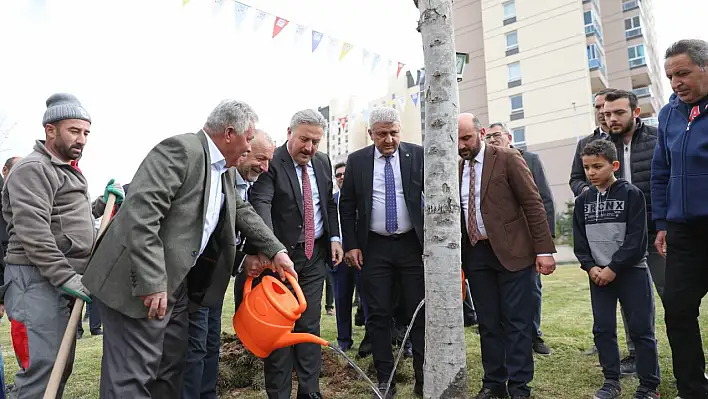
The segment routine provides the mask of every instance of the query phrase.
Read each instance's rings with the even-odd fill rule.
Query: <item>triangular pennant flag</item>
[[[372,71],[374,71],[381,58],[381,56],[377,54],[374,54],[373,60],[372,63]]]
[[[411,98],[415,106],[417,106],[419,97],[419,93],[417,92],[413,94],[411,94]]]
[[[362,63],[366,63],[366,62],[369,57],[371,53],[366,49],[362,49]]]
[[[401,109],[401,111],[405,110],[406,101],[406,97],[404,96],[398,98],[399,105]]]
[[[353,46],[349,43],[345,43],[347,42],[343,43],[342,48],[340,54],[339,61],[343,61],[342,60],[352,48]]]
[[[183,0],[183,4],[181,5],[185,6],[188,2],[189,3],[190,0]]]
[[[211,8],[212,14],[212,15],[216,15],[219,14],[223,6],[224,2],[223,0],[213,0],[213,3]]]
[[[251,7],[247,5],[239,2],[235,2],[235,24],[237,29],[239,28],[246,16],[247,10]]]
[[[313,30],[312,33],[312,52],[314,52],[318,47],[323,37],[323,34],[319,32]]]
[[[294,40],[296,45],[299,44],[302,39],[303,36],[305,31],[305,27],[301,25],[297,24],[295,29]]]
[[[400,73],[403,68],[405,64],[400,62],[398,62],[398,66],[396,75],[397,79],[399,77]]]
[[[275,38],[284,28],[284,27],[288,25],[289,21],[284,19],[280,17],[276,17],[274,24],[272,36],[272,38]]]
[[[253,27],[254,31],[258,31],[261,27],[261,26],[265,19],[268,14],[264,11],[258,10],[256,14],[254,23]]]
[[[339,48],[339,40],[335,38],[330,36],[329,39],[329,55],[332,59],[333,58],[337,55]]]

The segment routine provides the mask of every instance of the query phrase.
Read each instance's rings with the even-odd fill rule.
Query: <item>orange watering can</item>
[[[267,358],[273,350],[301,343],[312,343],[327,346],[328,342],[317,336],[305,333],[292,333],[294,325],[306,308],[307,304],[301,289],[296,279],[291,274],[285,274],[293,288],[297,297],[279,280],[271,276],[265,276],[259,285],[253,288],[253,278],[249,276],[245,283],[242,302],[233,318],[234,329],[238,337],[245,347],[259,358]]]

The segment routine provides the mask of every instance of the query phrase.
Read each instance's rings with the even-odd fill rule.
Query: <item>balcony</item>
[[[626,12],[640,7],[640,1],[638,0],[624,0],[622,6],[623,12]]]
[[[658,117],[645,117],[647,118],[642,118],[642,122],[643,121],[645,125],[656,127],[658,127]]]
[[[608,87],[607,75],[603,58],[592,58],[588,60],[588,65],[590,70],[591,84],[591,88],[593,93]]]
[[[638,98],[647,97],[647,96],[651,97],[652,95],[652,91],[650,86],[645,86],[647,87],[642,87],[633,89],[632,91]]]
[[[647,61],[645,56],[629,59],[629,68],[631,69],[641,67],[646,67],[647,65]]]
[[[597,39],[598,43],[603,46],[604,46],[603,38],[602,33],[599,23],[593,14],[591,23],[585,25],[585,32],[586,36],[590,36],[594,35]]]
[[[641,27],[638,27],[625,31],[626,37],[628,40],[633,38],[642,36],[643,34],[642,29]]]

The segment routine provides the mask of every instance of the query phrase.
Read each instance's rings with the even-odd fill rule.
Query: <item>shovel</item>
[[[66,365],[70,351],[76,339],[76,331],[78,323],[80,322],[84,302],[81,298],[76,298],[72,310],[69,321],[58,352],[43,399],[55,399],[57,394]],[[97,239],[103,234],[110,220],[115,203],[116,197],[114,194],[109,194],[101,221],[98,234]]]

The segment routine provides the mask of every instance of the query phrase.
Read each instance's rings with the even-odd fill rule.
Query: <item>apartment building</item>
[[[655,124],[655,116],[666,100],[660,80],[662,75],[658,57],[651,0],[456,0],[452,7],[457,51],[470,54],[470,59],[459,87],[461,111],[475,113],[484,124],[506,122],[512,132],[514,145],[538,153],[543,161],[559,212],[565,208],[564,203],[573,198],[568,183],[572,159],[578,140],[591,133],[595,126],[592,92],[609,87],[631,90],[639,97],[642,117]]]
[[[394,75],[389,79],[387,93],[382,97],[366,102],[365,108],[361,110],[358,106],[364,103],[355,97],[338,98],[330,100],[328,105],[318,109],[328,119],[329,125],[323,141],[320,145],[320,151],[327,152],[333,163],[346,161],[348,154],[372,144],[371,140],[368,134],[368,118],[371,110],[376,106],[392,107],[399,111],[401,119],[401,140],[418,144],[422,142],[421,106],[420,93],[424,78],[424,73],[420,70],[406,72],[398,77]]]

